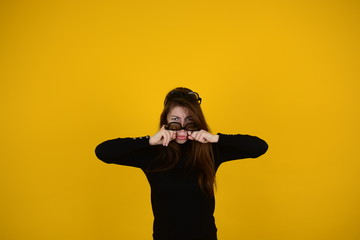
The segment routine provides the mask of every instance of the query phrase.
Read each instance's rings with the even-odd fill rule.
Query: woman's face
[[[191,116],[190,116],[187,108],[179,106],[176,106],[168,113],[167,118],[167,123],[173,122],[177,122],[181,124],[182,128],[183,127],[187,124],[193,122],[193,120]],[[185,143],[188,139],[188,133],[183,128],[182,130],[176,131],[176,137],[175,141],[179,144],[181,144]]]

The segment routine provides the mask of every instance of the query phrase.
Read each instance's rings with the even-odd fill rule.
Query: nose
[[[182,130],[177,131],[177,135],[183,136],[188,135],[186,130],[184,129],[180,129]]]

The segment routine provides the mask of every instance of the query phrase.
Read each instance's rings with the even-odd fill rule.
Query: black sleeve
[[[149,162],[152,159],[154,147],[149,144],[149,137],[127,138],[119,138],[106,141],[100,144],[96,147],[95,152],[96,156],[101,160],[106,163],[111,163],[142,168],[146,167]]]
[[[238,135],[227,135],[219,133],[219,140],[216,146],[216,159],[218,166],[223,162],[237,159],[252,158],[256,158],[260,156],[266,152],[268,148],[268,144],[263,140],[255,136],[236,134]]]

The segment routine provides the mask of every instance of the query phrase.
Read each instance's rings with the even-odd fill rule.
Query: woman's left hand
[[[189,131],[188,134],[188,139],[197,141],[203,143],[214,143],[218,142],[219,136],[220,135],[214,135],[204,130],[199,130],[201,131],[192,131],[194,132]]]

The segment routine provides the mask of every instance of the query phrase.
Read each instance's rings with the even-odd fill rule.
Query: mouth
[[[177,136],[176,138],[179,140],[186,140],[187,138],[187,136]]]

